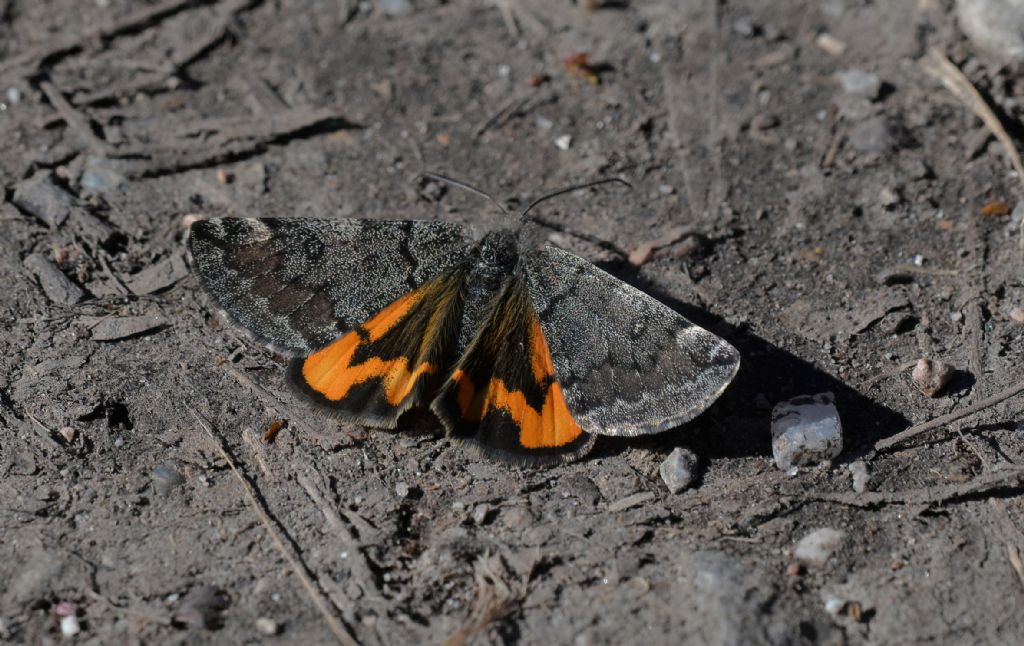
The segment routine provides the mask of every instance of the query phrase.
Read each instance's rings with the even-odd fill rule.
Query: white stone
[[[872,100],[876,99],[880,94],[882,86],[882,81],[878,76],[872,73],[859,70],[845,70],[836,73],[834,76],[840,84],[845,93],[860,95]]]
[[[819,528],[804,536],[797,544],[794,551],[794,557],[805,564],[818,567],[824,566],[837,548],[841,545],[846,533],[830,528]]]
[[[867,484],[869,480],[869,475],[866,464],[859,460],[847,465],[852,477],[852,484],[853,488],[856,493],[864,493],[867,488]]]
[[[801,396],[778,404],[773,408],[771,424],[773,454],[776,464],[780,469],[787,470],[794,466],[809,466],[833,459],[841,453],[843,444],[841,424],[832,393],[827,392],[809,396]]]
[[[559,136],[555,139],[555,144],[557,148],[564,151],[569,149],[572,143],[572,136],[567,134]]]
[[[960,26],[974,44],[1005,63],[1024,60],[1024,0],[957,0],[957,15]]]

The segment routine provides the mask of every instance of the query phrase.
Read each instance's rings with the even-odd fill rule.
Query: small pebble
[[[846,46],[844,42],[826,32],[818,35],[815,40],[815,44],[821,49],[827,53],[834,56],[840,56],[845,52]]]
[[[849,464],[848,467],[852,477],[852,484],[853,488],[856,493],[863,493],[866,491],[869,475],[866,464],[863,461],[859,460]]]
[[[662,479],[672,494],[676,494],[689,487],[693,480],[698,460],[697,456],[689,449],[678,447],[661,463],[659,471]]]
[[[819,567],[824,566],[841,544],[845,536],[844,532],[830,528],[819,528],[804,536],[797,544],[793,553],[797,560],[808,565]]]
[[[377,0],[377,7],[386,14],[392,16],[402,16],[410,13],[413,9],[412,3],[408,0]]]
[[[13,86],[6,89],[5,94],[5,98],[8,104],[12,105],[16,105],[21,101],[22,95],[20,90],[16,87]]]
[[[750,125],[750,130],[758,132],[768,130],[778,126],[780,122],[779,118],[775,115],[762,113],[754,116],[751,120]]]
[[[935,361],[925,358],[920,358],[912,372],[912,379],[915,386],[925,395],[933,398],[939,395],[952,378],[955,372],[953,367],[941,361]]]
[[[956,0],[957,16],[961,28],[975,45],[1007,64],[1016,61],[1024,61],[1024,4],[1019,0]]]
[[[836,73],[834,76],[840,84],[845,93],[863,96],[871,100],[877,99],[881,91],[882,86],[882,82],[877,75],[859,70],[844,70]]]
[[[405,482],[398,482],[395,487],[395,491],[397,496],[402,499],[406,498],[409,494],[410,490],[410,486]]]
[[[554,124],[551,120],[541,116],[537,116],[535,121],[537,128],[541,130],[550,130]]]
[[[477,525],[484,525],[489,519],[491,512],[491,506],[485,503],[482,503],[475,506],[472,513],[473,522]]]
[[[273,619],[266,617],[259,617],[256,621],[256,627],[259,632],[265,635],[277,635],[280,631],[280,625]]]
[[[1009,316],[1012,321],[1019,324],[1024,325],[1024,309],[1019,306],[1015,306],[1009,313]]]
[[[555,139],[555,144],[557,148],[564,151],[569,149],[572,143],[572,136],[567,134],[559,136]]]
[[[788,565],[785,572],[786,576],[791,577],[797,577],[803,575],[803,568],[801,564],[796,562],[793,562]]]
[[[778,468],[788,471],[791,467],[813,465],[836,457],[842,452],[843,440],[841,423],[832,393],[826,392],[810,396],[801,396],[777,404],[772,411],[771,424],[773,455]]]
[[[859,124],[850,131],[849,140],[852,147],[861,152],[888,152],[896,146],[896,137],[887,120],[883,117],[873,117]]]
[[[830,615],[837,618],[841,615],[846,602],[838,597],[830,596],[825,599],[825,611]]]
[[[755,36],[757,32],[757,28],[755,25],[751,16],[747,15],[739,18],[733,24],[733,31],[744,38],[751,38]]]
[[[901,198],[897,192],[887,187],[883,187],[879,194],[879,201],[882,206],[887,208],[899,204]]]
[[[184,483],[185,479],[180,473],[171,466],[166,464],[161,464],[154,468],[151,474],[154,488],[159,495],[166,495]]]
[[[72,427],[62,427],[58,432],[68,445],[73,444],[76,434],[76,430]]]
[[[72,615],[70,616],[62,617],[60,621],[60,627],[62,635],[66,637],[71,637],[81,633],[81,626],[76,616]]]

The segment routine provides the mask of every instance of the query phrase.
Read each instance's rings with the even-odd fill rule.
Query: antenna
[[[582,184],[566,187],[544,195],[536,199],[527,206],[519,215],[520,220],[525,218],[529,211],[539,204],[549,199],[578,190],[610,183],[620,183],[631,189],[633,188],[631,184],[618,177],[610,177]]]
[[[422,172],[421,176],[438,181],[469,191],[485,198],[498,207],[504,215],[508,215],[508,210],[490,194],[465,182],[439,174],[428,172]]]

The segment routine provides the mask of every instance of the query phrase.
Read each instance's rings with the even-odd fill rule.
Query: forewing
[[[739,366],[739,354],[729,343],[692,323],[647,294],[615,278],[573,254],[547,246],[526,258],[527,288],[551,350],[555,370],[574,418],[586,432],[617,436],[630,436],[659,432],[688,421],[706,409],[731,381]]]
[[[442,387],[431,406],[451,434],[476,444],[484,453],[514,462],[534,464],[567,461],[584,454],[592,446],[593,437],[582,430],[568,410],[562,390],[557,380],[546,340],[521,278],[513,277],[492,302],[475,336],[459,360],[452,374]]]
[[[469,244],[460,225],[440,222],[339,219],[262,219],[216,218],[193,223],[188,239],[194,270],[210,294],[232,319],[278,351],[293,355],[307,355],[330,344],[393,301],[463,261]]]
[[[305,397],[350,421],[385,428],[395,428],[401,414],[410,407],[424,402],[424,397],[434,393],[453,362],[452,352],[462,311],[465,267],[459,266],[427,282],[391,303],[368,320],[330,344],[306,357],[292,359],[290,366],[290,381]]]

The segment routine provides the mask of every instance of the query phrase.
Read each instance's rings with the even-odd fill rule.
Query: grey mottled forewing
[[[586,432],[623,437],[658,432],[688,421],[706,409],[730,382],[739,367],[739,354],[729,343],[692,323],[647,294],[615,278],[573,254],[547,246],[527,256],[525,263],[528,289],[550,349],[556,373],[573,416]]]
[[[277,350],[288,354],[306,355],[329,344],[401,296],[464,259],[469,245],[461,225],[439,222],[339,219],[335,220],[287,218],[273,219],[219,218],[196,222],[191,228],[189,243],[194,269],[211,295],[231,318]]]

